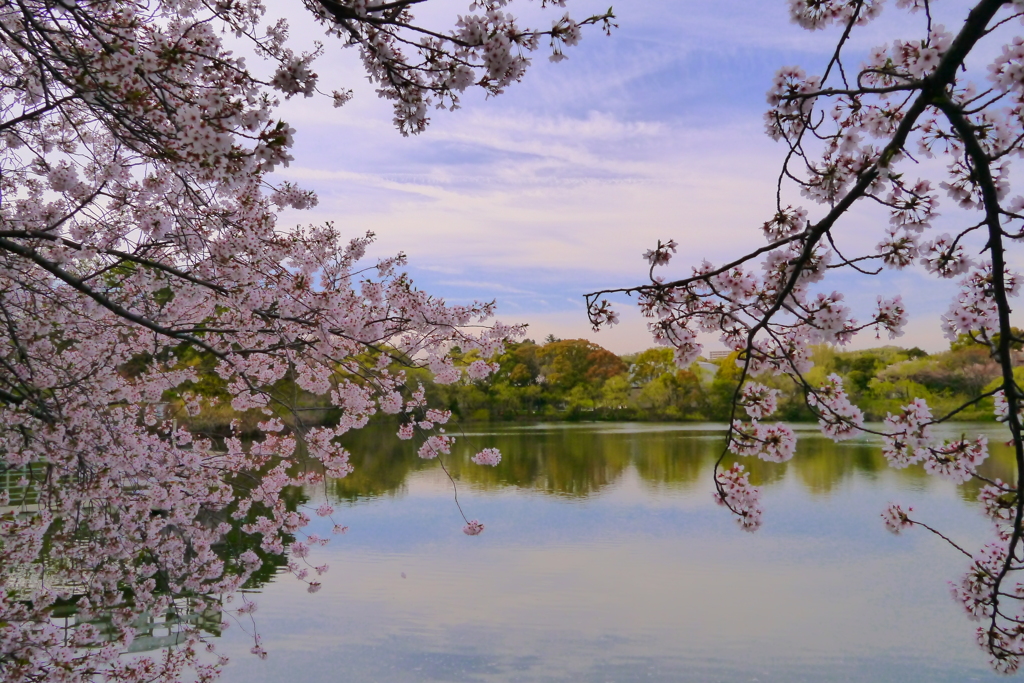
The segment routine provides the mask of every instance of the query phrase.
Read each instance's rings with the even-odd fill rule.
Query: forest
[[[410,386],[422,385],[429,404],[448,409],[459,422],[552,420],[557,421],[727,421],[740,374],[737,352],[707,360],[703,356],[686,368],[676,367],[671,347],[656,347],[621,357],[589,340],[549,338],[541,343],[529,339],[508,345],[502,354],[487,360],[498,368],[483,379],[472,379],[468,373],[452,385],[436,383],[427,368],[405,368]],[[943,413],[970,402],[996,385],[1001,370],[986,348],[963,335],[948,350],[930,354],[921,349],[889,345],[860,350],[845,350],[827,343],[813,347],[813,367],[806,377],[811,386],[821,386],[831,374],[839,375],[852,400],[862,407],[868,420],[881,420],[918,396]],[[181,361],[198,369],[200,381],[186,384],[165,397],[174,414],[197,430],[213,434],[226,433],[233,419],[253,427],[266,416],[256,409],[241,414],[231,409],[226,383],[213,372],[213,360],[192,352]],[[298,417],[283,409],[274,411],[283,421],[302,419],[307,425],[330,424],[337,418],[327,399],[303,392],[288,375],[277,382],[274,393],[300,408]],[[814,421],[800,388],[788,378],[764,376],[759,381],[780,391],[778,415],[788,422]],[[984,398],[959,411],[954,419],[969,421],[994,419],[992,398]],[[189,418],[182,396],[210,398],[216,404]],[[482,359],[476,351],[455,354],[457,364],[466,367]],[[373,421],[388,421],[394,418],[378,413]]]

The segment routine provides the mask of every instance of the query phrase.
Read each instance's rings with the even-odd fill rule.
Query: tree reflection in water
[[[713,463],[721,451],[724,425],[666,425],[607,423],[586,425],[557,424],[524,426],[500,426],[461,433],[445,464],[458,486],[481,491],[499,491],[510,487],[573,500],[595,496],[619,482],[632,467],[641,483],[652,490],[696,491],[708,480]],[[881,454],[880,444],[864,439],[838,445],[810,431],[799,439],[796,458],[785,464],[769,464],[756,459],[743,459],[755,485],[770,487],[790,477],[814,496],[827,496],[854,477],[895,476],[922,488],[932,483],[919,466],[893,472]],[[403,495],[411,475],[439,467],[437,462],[421,460],[416,454],[418,443],[394,439],[394,429],[381,425],[352,435],[347,444],[355,471],[347,477],[326,482],[328,499],[351,503],[374,498]],[[173,647],[197,632],[201,638],[219,637],[224,616],[218,596],[174,596],[172,607],[162,614],[139,613],[133,625],[137,635],[128,652],[135,653]],[[228,521],[231,527],[214,550],[233,566],[231,559],[250,549],[264,560],[263,566],[245,583],[244,591],[257,591],[287,565],[288,557],[262,551],[258,535],[243,533],[240,527],[257,512],[235,521],[229,508],[216,521]],[[984,477],[1011,480],[1014,475],[1013,451],[994,437],[990,439],[992,455],[980,469]],[[52,622],[70,635],[79,618],[74,587],[67,586],[70,597],[52,612]],[[23,582],[41,581],[60,587],[60,559],[55,557],[45,571],[25,571]],[[469,459],[486,446],[500,448],[503,460],[494,468],[474,466]],[[290,488],[285,497],[292,511],[323,493]],[[32,492],[12,484],[7,488],[23,513],[30,508]],[[952,432],[995,432],[997,425],[951,425]],[[968,484],[958,487],[958,495],[965,501],[977,500],[978,487]],[[87,621],[103,633],[110,620],[106,614],[92,614]],[[111,639],[117,639],[117,629],[111,629]]]
[[[515,487],[561,496],[590,496],[616,482],[631,465],[645,484],[653,487],[692,488],[706,479],[714,460],[721,452],[725,425],[683,425],[677,426],[619,423],[597,423],[592,425],[558,424],[501,427],[468,431],[459,438],[444,464],[458,483],[484,489]],[[893,471],[882,455],[879,441],[866,438],[835,444],[810,426],[798,441],[796,458],[780,465],[751,458],[741,459],[756,486],[770,486],[784,480],[792,467],[799,482],[814,495],[825,495],[854,475],[874,477],[885,471],[925,485],[926,475],[920,465]],[[362,498],[400,494],[410,473],[437,467],[437,463],[420,460],[416,455],[416,443],[397,441],[389,427],[364,429],[348,442],[355,471],[346,478],[329,482],[328,494],[333,500],[352,501]],[[978,470],[986,478],[1013,480],[1015,469],[1011,448],[994,436],[990,438],[991,456]],[[504,457],[494,469],[474,466],[469,459],[482,448],[499,447]],[[963,424],[948,425],[951,434],[990,432],[997,434],[998,424]],[[957,488],[963,500],[976,501],[979,486],[968,483]],[[726,458],[725,468],[734,460]]]
[[[111,646],[128,655],[193,646],[193,641],[203,642],[220,636],[226,618],[223,595],[208,593],[170,591],[167,578],[157,571],[154,575],[153,595],[166,597],[166,608],[153,610],[147,607],[153,600],[139,601],[125,578],[116,579],[117,591],[107,605],[82,607],[91,600],[82,583],[83,570],[57,552],[43,551],[38,564],[8,566],[2,586],[5,598],[33,610],[32,596],[43,588],[58,594],[46,614],[61,636],[50,645],[74,649],[79,653]],[[257,591],[273,579],[289,563],[286,554],[269,552],[261,548],[261,535],[243,531],[243,527],[265,512],[261,505],[253,505],[244,516],[235,516],[241,496],[236,494],[232,503],[216,513],[201,509],[196,522],[209,529],[225,523],[228,528],[210,548],[223,563],[225,574],[237,576],[250,573],[240,589],[243,594]],[[0,522],[27,519],[49,512],[41,501],[40,488],[46,466],[35,463],[22,467],[7,467],[0,474],[0,490],[8,494],[7,505],[0,507]],[[281,499],[288,511],[296,511],[309,500],[301,487],[290,486],[282,490]],[[238,558],[247,552],[255,553],[263,563],[255,570],[243,569]],[[249,474],[235,482],[235,487],[250,488],[260,475]],[[90,539],[88,529],[79,529],[75,542],[85,548]],[[145,558],[120,557],[127,572],[127,565]],[[51,528],[59,530],[65,526],[59,518]],[[164,515],[166,511],[154,509],[151,514]],[[284,535],[285,542],[290,543],[295,537]],[[45,535],[44,546],[54,546]],[[108,558],[113,565],[119,558]]]

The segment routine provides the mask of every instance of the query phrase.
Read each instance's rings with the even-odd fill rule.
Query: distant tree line
[[[588,340],[549,340],[542,345],[529,340],[509,347],[497,360],[500,370],[484,380],[447,386],[431,385],[422,377],[429,394],[463,420],[514,420],[518,419],[712,421],[727,420],[739,376],[736,353],[710,362],[702,357],[685,369],[675,366],[671,348],[659,347],[620,357]],[[879,420],[916,397],[923,397],[939,409],[956,406],[978,396],[999,377],[999,368],[985,349],[962,337],[945,352],[929,354],[918,348],[881,347],[847,352],[825,344],[814,348],[814,366],[808,378],[821,385],[830,374],[839,375],[856,403],[864,407],[867,419]],[[781,391],[779,415],[786,421],[813,420],[799,388],[784,378],[763,377],[758,380]],[[991,399],[961,412],[962,420],[993,419]],[[476,359],[467,354],[464,363]]]
[[[509,345],[504,354],[489,360],[498,364],[499,370],[482,380],[465,379],[453,385],[436,385],[424,369],[407,370],[409,387],[422,384],[432,405],[447,407],[459,421],[568,420],[727,421],[739,374],[736,354],[713,360],[700,359],[684,369],[674,365],[671,348],[658,347],[620,357],[589,340],[549,338],[542,343],[529,340]],[[923,397],[939,411],[967,402],[987,390],[999,377],[999,368],[983,347],[962,336],[945,352],[930,354],[920,349],[889,346],[847,352],[824,344],[813,350],[814,367],[806,376],[819,385],[832,373],[841,376],[852,399],[865,410],[868,420],[879,420],[916,397]],[[287,419],[302,419],[308,424],[330,423],[335,417],[329,404],[312,395],[304,397],[288,376],[275,389],[299,405],[298,418],[280,414]],[[813,420],[800,389],[787,380],[763,376],[760,381],[780,390],[779,416],[788,421]],[[199,380],[183,388],[195,394],[228,397],[223,381],[214,373],[211,361],[191,351],[180,360],[197,368]],[[214,433],[223,431],[233,418],[246,423],[265,419],[265,414],[254,410],[252,415],[235,413],[225,400],[220,410],[206,410],[190,425]],[[959,413],[962,420],[992,420],[992,400],[987,398]],[[454,354],[458,362],[467,365],[480,358],[475,352]],[[167,399],[173,404],[180,403],[176,393]],[[182,420],[190,420],[182,410]]]

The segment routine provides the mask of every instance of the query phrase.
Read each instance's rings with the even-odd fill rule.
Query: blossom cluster
[[[884,439],[883,454],[893,468],[904,468],[922,459],[933,439],[931,426],[933,422],[931,411],[924,399],[916,399],[904,407],[897,415],[888,414],[884,421],[886,434]]]
[[[211,680],[226,660],[199,654],[206,636],[183,614],[180,646],[160,655],[122,659],[141,615],[174,612],[185,598],[193,610],[250,619],[256,603],[234,597],[270,561],[279,561],[313,593],[328,565],[312,563],[326,539],[304,531],[314,514],[333,521],[333,506],[296,507],[287,487],[316,485],[352,472],[351,454],[340,442],[379,413],[397,416],[400,438],[421,438],[421,457],[449,453],[453,439],[442,431],[452,415],[429,405],[422,387],[409,386],[402,367],[423,366],[441,383],[484,378],[496,369],[489,361],[523,330],[493,321],[493,303],[449,304],[417,288],[404,271],[405,257],[369,258],[373,235],[355,236],[333,224],[287,228],[279,222],[280,211],[315,207],[316,194],[269,174],[291,162],[295,131],[275,111],[280,99],[318,94],[315,61],[321,50],[299,54],[288,48],[288,23],[271,19],[259,0],[206,3],[172,0],[119,3],[30,0],[0,7],[0,311],[0,466],[21,473],[23,494],[0,493],[17,514],[0,516],[0,659],[5,681]],[[307,2],[336,32],[360,47],[372,77],[405,108],[398,124],[406,133],[423,127],[414,106],[479,84],[493,94],[518,79],[539,36],[550,36],[557,54],[579,40],[581,23],[563,16],[550,31],[523,31],[498,0],[483,4],[442,39],[414,48],[445,68],[406,63],[397,46],[413,27],[407,8],[382,25],[379,5],[359,0],[349,3]],[[338,419],[327,426],[311,426],[284,381],[328,404]],[[215,437],[190,430],[219,400],[239,414],[227,433]],[[225,45],[225,33],[247,41],[269,74],[263,78]],[[75,626],[61,630],[50,620],[54,605],[75,604]],[[455,347],[480,359],[463,368],[452,355]],[[476,456],[483,464],[496,465],[501,455],[491,448]],[[220,387],[217,398],[199,389],[210,380]],[[252,651],[267,654],[256,636]]]
[[[979,639],[999,671],[1015,671],[1024,652],[1023,612],[1015,606],[1024,589],[1016,577],[1024,570],[1024,535],[1016,525],[1024,516],[1024,500],[1013,488],[986,480],[979,468],[989,454],[985,437],[936,438],[934,426],[994,396],[996,418],[1007,426],[1018,470],[1024,468],[1022,392],[1013,372],[1019,339],[1010,311],[1021,286],[1014,251],[1024,235],[1024,194],[1013,184],[1013,167],[1024,154],[1024,39],[1018,36],[1024,17],[1022,2],[973,2],[953,30],[936,20],[935,5],[924,0],[895,0],[894,6],[917,17],[917,30],[871,49],[851,48],[862,25],[881,17],[882,0],[789,0],[790,16],[797,25],[813,30],[834,26],[841,38],[827,50],[830,57],[817,74],[795,65],[780,68],[768,88],[764,129],[785,151],[772,209],[759,227],[766,244],[717,265],[706,261],[674,274],[665,240],[644,255],[650,267],[648,283],[586,295],[592,322],[599,328],[614,316],[608,295],[634,294],[656,342],[673,348],[681,365],[694,362],[710,338],[736,354],[741,378],[733,413],[744,409],[753,422],[731,424],[726,452],[782,461],[793,455],[794,439],[785,427],[759,423],[774,407],[768,391],[752,381],[774,374],[772,383],[788,379],[802,390],[825,435],[837,440],[873,432],[882,438],[884,456],[895,469],[918,464],[928,473],[958,483],[982,479],[981,501],[996,523],[1000,542],[977,552],[973,568],[956,593],[970,614],[987,618]],[[825,284],[829,272],[844,272],[851,278],[913,267],[925,275],[956,282],[957,290],[939,323],[948,340],[974,342],[1001,366],[1001,380],[970,402],[937,413],[921,399],[909,395],[907,404],[887,416],[880,430],[868,425],[837,377],[812,382],[813,344],[845,345],[864,329],[896,339],[903,334],[910,312],[901,296],[878,295],[873,309],[854,311],[856,301]],[[897,505],[882,515],[895,532],[912,523]]]
[[[905,529],[911,527],[913,524],[909,517],[909,513],[913,511],[913,507],[908,507],[905,511],[899,504],[891,503],[883,512],[881,516],[886,528],[894,534],[898,534]]]
[[[769,462],[785,462],[794,456],[796,445],[796,439],[792,429],[783,423],[766,424],[759,421],[773,414],[776,410],[779,391],[755,382],[750,382],[744,386],[738,402],[752,419],[749,424],[734,420],[728,437],[729,443],[728,448],[734,454],[744,456],[756,456]]]
[[[485,448],[472,457],[472,461],[478,465],[497,466],[501,460],[501,454],[499,450],[495,448]]]
[[[1003,541],[1008,541],[1013,533],[1015,508],[1017,496],[1014,489],[997,478],[993,483],[983,486],[979,492],[978,499],[987,515],[993,523],[997,536]]]
[[[864,420],[862,411],[851,402],[844,389],[842,378],[832,373],[826,380],[826,384],[808,395],[808,404],[817,412],[822,432],[834,440],[839,441],[851,438],[859,434]]]
[[[474,536],[481,534],[484,529],[484,525],[476,520],[469,520],[463,528],[463,532],[467,535]]]
[[[960,290],[956,298],[942,318],[942,326],[947,338],[954,340],[961,334],[977,333],[990,337],[999,331],[999,320],[998,309],[993,288],[993,277],[991,263],[986,263],[970,273],[960,282]],[[1019,278],[1015,273],[1006,272],[1002,279],[1003,291],[1007,297],[1015,296],[1019,290]]]
[[[770,388],[752,381],[744,387],[741,393],[740,403],[750,417],[756,420],[770,416],[776,411],[779,390]]]
[[[952,440],[929,447],[924,463],[925,472],[948,479],[956,483],[964,483],[970,480],[975,473],[977,468],[988,456],[987,439],[982,435],[973,440],[965,439]]]
[[[762,510],[760,500],[760,489],[749,484],[749,473],[745,471],[743,466],[737,463],[727,469],[721,470],[716,474],[716,486],[715,499],[717,503],[727,506],[736,516],[736,520],[740,527],[747,531],[755,531],[760,527],[762,520]]]
[[[731,434],[729,438],[729,450],[737,455],[746,456],[755,456],[766,461],[778,463],[785,462],[791,459],[795,453],[796,445],[796,436],[790,427],[784,423],[766,424],[754,421],[747,423],[736,421],[732,423]]]
[[[998,422],[1008,422],[1010,418],[1009,413],[1009,403],[1006,398],[1006,394],[1003,390],[999,390],[993,395],[994,403],[994,413]],[[1024,419],[1024,405],[1018,400],[1018,408],[1017,410],[1018,420]]]
[[[358,48],[364,66],[380,97],[394,103],[395,123],[405,135],[423,131],[429,122],[428,111],[432,107],[454,109],[459,107],[462,94],[471,87],[478,87],[493,95],[501,94],[510,85],[522,79],[531,62],[529,54],[540,49],[542,38],[548,38],[551,61],[566,59],[564,48],[578,44],[586,26],[599,25],[608,33],[614,25],[612,10],[576,21],[568,13],[554,20],[549,30],[525,28],[505,8],[510,0],[473,0],[467,14],[459,16],[452,31],[441,32],[418,25],[411,11],[413,2],[397,7],[365,0],[305,1],[331,36],[335,36]],[[542,7],[551,4],[564,7],[564,0],[550,2],[543,0]]]

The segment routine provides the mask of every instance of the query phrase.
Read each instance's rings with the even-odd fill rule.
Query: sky
[[[808,32],[789,22],[785,0],[627,0],[614,6],[619,27],[608,37],[594,29],[557,64],[538,51],[524,80],[497,98],[468,95],[457,112],[436,111],[425,134],[403,138],[393,126],[390,104],[378,98],[362,71],[357,52],[328,39],[325,54],[315,65],[323,91],[351,87],[356,97],[338,110],[324,97],[284,101],[279,112],[297,131],[293,163],[275,175],[318,191],[319,205],[311,210],[283,214],[281,224],[333,222],[357,236],[370,229],[378,236],[373,255],[408,254],[410,273],[419,287],[452,303],[495,299],[502,322],[529,324],[528,337],[587,338],[621,355],[652,346],[645,322],[628,298],[616,302],[623,321],[611,330],[594,333],[587,322],[582,294],[593,290],[639,284],[648,276],[642,254],[660,240],[675,239],[681,248],[665,276],[682,276],[704,259],[721,263],[763,244],[760,225],[774,213],[775,181],[785,150],[762,132],[766,90],[779,66],[797,64],[818,73],[835,47],[836,30]],[[901,293],[911,314],[905,335],[895,343],[935,351],[948,347],[938,325],[955,287],[908,269],[872,279],[839,274],[826,287],[844,292],[861,319],[867,317],[877,296]],[[885,215],[857,209],[835,229],[844,247],[870,249],[886,225]],[[883,19],[866,28],[853,44],[855,50],[919,33],[919,20],[887,7]],[[290,2],[270,3],[270,11],[289,16],[296,48],[322,38],[322,30]],[[447,29],[467,8],[468,0],[432,0],[419,14],[424,24]],[[526,25],[546,27],[564,11],[542,10],[536,1],[510,4]],[[570,0],[567,7],[576,19],[604,10],[608,3]],[[941,6],[953,31],[965,4],[949,1]],[[890,343],[865,331],[852,346],[864,347]],[[706,338],[707,351],[725,348],[713,337]]]

